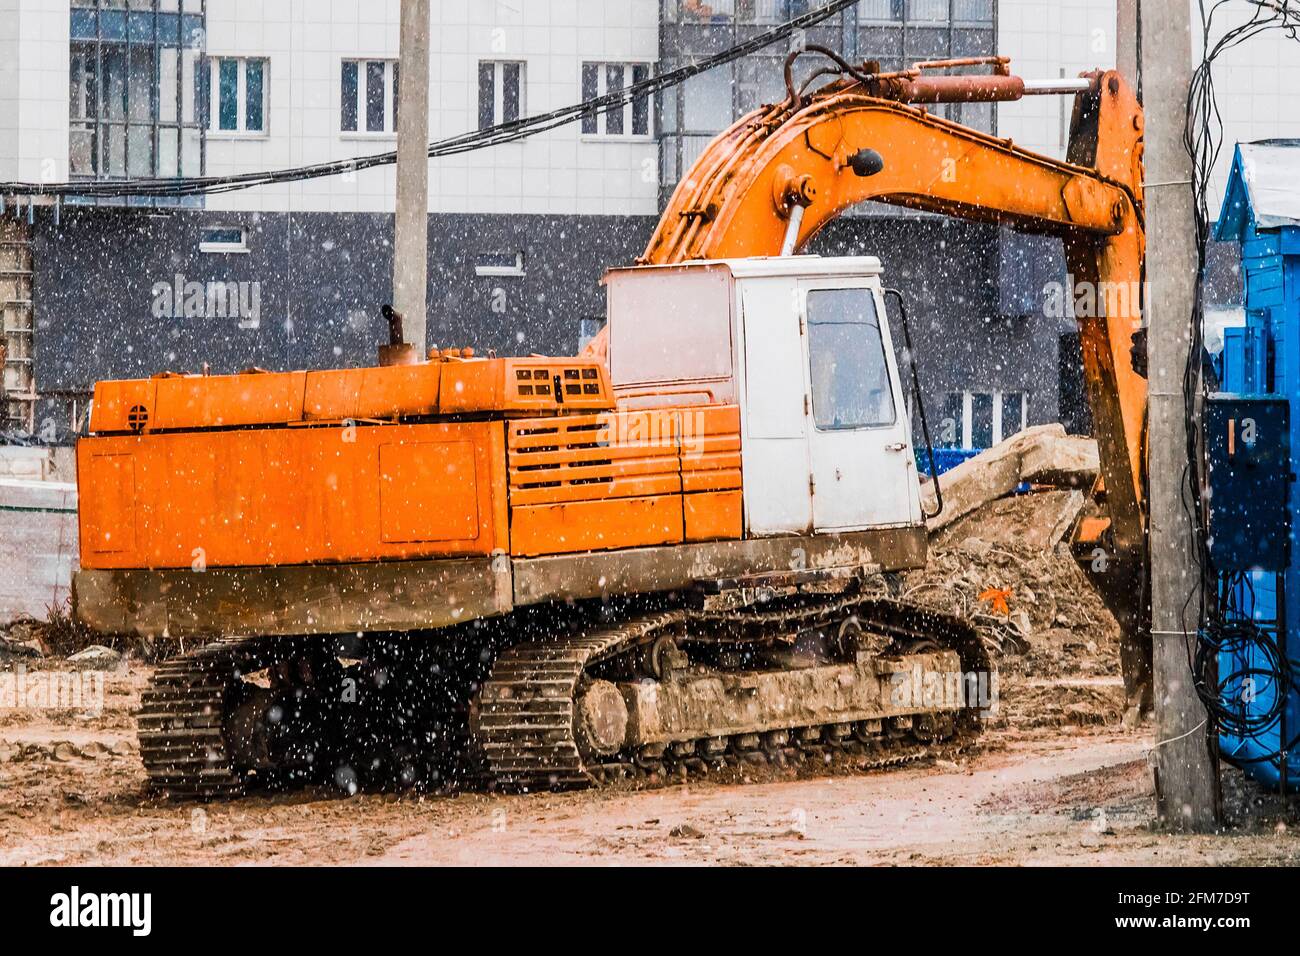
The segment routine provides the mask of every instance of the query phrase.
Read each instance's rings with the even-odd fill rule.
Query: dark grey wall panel
[[[37,379],[43,392],[86,392],[98,379],[144,377],[166,370],[194,372],[207,362],[214,373],[229,373],[253,366],[275,369],[370,365],[387,333],[379,309],[391,297],[391,216],[372,214],[225,214],[189,211],[157,215],[97,209],[65,213],[59,226],[44,220],[36,231]],[[499,354],[570,353],[578,346],[579,319],[604,316],[603,272],[610,267],[631,264],[644,248],[657,220],[645,217],[515,216],[434,215],[430,217],[429,343],[494,351]],[[155,285],[175,285],[179,275],[184,283],[230,282],[256,284],[257,323],[231,316],[157,317],[153,310]],[[236,225],[247,229],[248,253],[216,254],[198,251],[204,227]],[[480,255],[523,254],[523,276],[479,277],[475,268]]]
[[[604,318],[606,302],[600,280],[610,267],[631,265],[645,249],[658,217],[577,217],[456,215],[435,217],[430,228],[429,342],[446,347],[472,346],[508,355],[537,353],[572,354],[577,345],[581,318]],[[524,276],[476,276],[475,267],[479,255],[523,253]]]
[[[45,220],[36,231],[37,379],[43,393],[86,392],[98,378],[147,376],[164,370],[197,371],[205,360],[217,374],[253,366],[276,369],[370,365],[387,330],[378,313],[391,290],[391,216],[323,213],[233,215],[184,211],[162,216],[101,210],[66,213],[59,227]],[[605,315],[600,277],[608,267],[630,264],[643,249],[656,222],[653,218],[439,215],[430,217],[429,342],[443,347],[471,345],[483,352],[571,354],[577,345],[580,319]],[[828,255],[876,255],[883,260],[887,283],[904,291],[909,306],[928,411],[936,421],[948,391],[1027,391],[1032,422],[1057,418],[1057,323],[1042,318],[1005,318],[1002,251],[997,228],[936,217],[913,216],[906,219],[840,218],[815,238],[810,251]],[[260,320],[256,329],[240,329],[236,319],[158,318],[151,314],[152,285],[178,273],[193,281],[223,280],[260,282]],[[197,251],[202,228],[215,224],[241,224],[248,229],[249,253],[211,256]],[[523,276],[477,276],[479,256],[511,256],[523,254]]]
[[[138,211],[87,209],[65,212],[59,225],[48,219],[40,221],[34,235],[37,383],[42,392],[86,391],[97,378],[146,376],[164,370],[197,370],[207,360],[215,370],[230,371],[254,365],[271,368],[284,366],[287,330],[272,318],[286,313],[287,287],[275,277],[284,273],[285,220],[263,215],[215,217],[200,213],[149,214]],[[257,284],[258,329],[240,329],[238,317],[154,315],[155,285],[176,285],[181,283],[214,281]],[[248,226],[250,254],[212,255],[198,251],[203,225],[216,222]]]

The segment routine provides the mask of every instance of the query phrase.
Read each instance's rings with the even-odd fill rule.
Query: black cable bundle
[[[516,141],[579,121],[584,117],[613,109],[680,85],[695,76],[744,57],[825,20],[855,4],[858,0],[834,0],[713,56],[595,98],[532,117],[523,118],[431,143],[427,151],[430,158],[446,157]],[[167,179],[91,180],[53,184],[0,182],[0,196],[11,195],[111,198],[132,196],[173,197],[217,194],[255,187],[324,178],[396,163],[396,150],[383,153],[300,167],[216,177],[173,178]]]

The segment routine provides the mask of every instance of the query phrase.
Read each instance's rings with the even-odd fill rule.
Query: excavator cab
[[[664,403],[666,395],[679,404],[722,403],[740,406],[744,484],[744,529],[752,537],[917,526],[923,523],[909,417],[881,288],[879,260],[867,257],[796,256],[717,260],[615,270],[609,274],[609,354],[612,385],[621,408]]]

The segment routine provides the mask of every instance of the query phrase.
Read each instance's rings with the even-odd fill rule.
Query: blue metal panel
[[[936,471],[941,475],[967,460],[974,457],[980,453],[981,449],[940,448],[936,447],[933,451]],[[918,447],[916,454],[919,471],[925,475],[930,476],[929,459],[924,449]]]
[[[1219,573],[1256,570],[1284,571],[1290,560],[1290,528],[1289,495],[1292,470],[1289,403],[1282,399],[1214,395],[1205,403],[1204,429],[1210,491],[1209,513],[1210,557]]]
[[[1292,528],[1300,528],[1300,496],[1287,497],[1299,466],[1294,456],[1300,449],[1300,414],[1291,411],[1300,394],[1300,228],[1260,230],[1250,202],[1238,149],[1215,236],[1241,242],[1246,329],[1225,331],[1224,387],[1267,398],[1217,397],[1207,404],[1204,423],[1210,486],[1211,555],[1221,576],[1221,594],[1230,598],[1227,624],[1248,619],[1259,628],[1250,640],[1225,640],[1218,657],[1219,689],[1225,710],[1238,716],[1238,728],[1220,733],[1221,753],[1267,786],[1300,786],[1300,768],[1288,765],[1285,754],[1297,748],[1296,732],[1300,725],[1300,689],[1292,689],[1285,703],[1277,699],[1284,689],[1272,677],[1278,658],[1300,673],[1300,568],[1291,563]],[[1242,449],[1240,427],[1247,417],[1255,421],[1255,447]]]
[[[1221,373],[1223,389],[1228,392],[1248,394],[1255,390],[1248,385],[1245,356],[1246,348],[1245,343],[1249,330],[1245,328],[1226,328],[1224,332],[1224,342]]]

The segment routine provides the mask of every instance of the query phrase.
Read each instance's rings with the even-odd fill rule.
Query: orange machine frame
[[[350,419],[405,427],[450,429],[444,441],[467,441],[493,458],[480,484],[452,495],[464,506],[476,504],[480,534],[436,548],[385,539],[383,508],[354,547],[340,547],[323,521],[304,544],[278,526],[274,560],[343,560],[344,553],[367,559],[501,549],[506,521],[516,524],[509,550],[524,554],[740,536],[738,445],[727,409],[710,413],[716,456],[698,469],[683,456],[646,450],[592,454],[564,426],[563,454],[544,453],[531,442],[538,426],[510,419],[600,413],[614,407],[599,335],[586,361],[544,359],[445,361],[399,368],[100,384],[90,429],[97,434],[78,449],[82,477],[124,464],[123,456],[158,437],[171,441],[148,448],[150,474],[133,473],[131,481],[152,489],[155,476],[238,465],[221,443],[244,440],[231,430],[276,428],[300,432]],[[1118,72],[1091,73],[1075,102],[1068,162],[1037,155],[1004,140],[939,118],[903,102],[1014,99],[1025,89],[999,59],[993,76],[868,75],[844,64],[844,78],[805,98],[791,86],[789,99],[746,116],[714,141],[678,185],[641,262],[653,264],[772,254],[804,244],[841,211],[863,201],[877,200],[1063,238],[1071,275],[1095,289],[1141,290],[1145,246],[1142,185],[1143,116],[1133,91]],[[1096,310],[1081,317],[1083,362],[1100,450],[1115,558],[1136,583],[1119,600],[1137,619],[1146,549],[1143,486],[1146,381],[1131,368],[1130,335],[1140,325],[1140,295],[1098,296]],[[82,483],[83,563],[89,568],[188,564],[178,541],[137,545],[133,555],[95,550],[107,529],[124,527],[126,506],[112,480]],[[233,560],[252,560],[246,526],[217,524],[208,528]],[[284,484],[264,506],[295,514],[294,468],[280,476],[272,469],[247,478]],[[194,514],[227,514],[214,486],[194,486]],[[520,462],[531,454],[570,473],[534,483]],[[158,485],[158,507],[191,507]],[[429,461],[408,461],[410,475],[429,477]],[[575,400],[561,407],[556,393],[573,385]],[[884,166],[859,161],[869,150]],[[412,515],[397,516],[395,524],[416,523]],[[598,502],[622,495],[618,508]]]
[[[923,108],[866,95],[860,82],[846,79],[827,88],[796,109],[788,102],[766,107],[740,120],[705,149],[688,175],[683,176],[640,262],[650,264],[779,254],[795,204],[805,207],[795,246],[804,246],[824,225],[853,205],[874,200],[1063,238],[1071,277],[1096,289],[1140,290],[1146,244],[1143,213],[1143,114],[1132,89],[1118,72],[1091,73],[1091,90],[1076,97],[1068,161],[1062,162],[1016,147],[1013,143],[929,114]],[[1141,325],[1140,295],[1098,296],[1099,308],[1081,318],[1084,368],[1100,450],[1117,550],[1138,555],[1146,550],[1143,510],[1144,427],[1147,383],[1131,366],[1131,335]],[[849,158],[864,147],[877,151],[884,159],[883,170],[866,178],[855,174]],[[607,339],[603,332],[588,346],[589,355],[603,356]],[[979,99],[977,77],[957,77],[976,91],[967,99]]]
[[[604,366],[591,361],[534,357],[523,359],[453,359],[382,368],[220,376],[170,376],[98,384],[89,438],[78,443],[82,568],[86,569],[208,569],[509,555],[530,556],[740,538],[742,531],[739,409],[733,405],[618,412]]]

